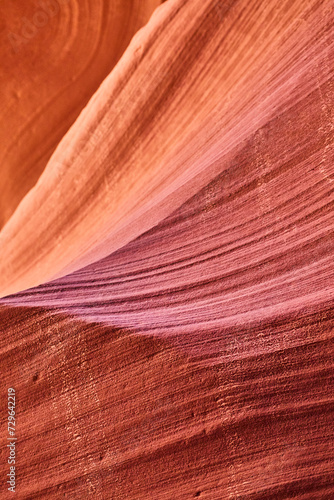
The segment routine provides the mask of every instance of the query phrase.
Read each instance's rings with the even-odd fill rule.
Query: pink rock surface
[[[122,58],[61,142],[34,188],[26,196],[0,235],[2,285],[0,295],[7,295],[69,273],[108,255],[155,225],[225,170],[229,162],[255,132],[284,114],[315,91],[321,104],[321,117],[316,116],[316,128],[329,127],[330,98],[323,94],[324,87],[332,75],[333,41],[330,29],[332,16],[327,3],[285,2],[279,9],[276,1],[267,2],[260,16],[256,14],[259,2],[236,2],[222,15],[217,3],[212,0],[173,1],[166,3],[157,10],[146,29],[137,34]],[[325,180],[330,176],[329,166],[321,166]],[[325,132],[326,141],[330,141],[330,129]]]
[[[96,42],[100,73],[92,69],[91,80],[81,77],[91,99],[70,128],[66,105],[78,91],[71,85],[58,118],[47,123],[52,131],[61,120],[63,136],[48,162],[40,163],[29,183],[19,180],[15,196],[21,200],[0,233],[0,323],[3,333],[0,345],[0,366],[5,388],[17,384],[21,432],[19,498],[54,498],[169,499],[330,499],[334,497],[333,408],[333,371],[334,183],[333,150],[334,6],[332,1],[259,1],[168,0],[156,10],[147,25],[136,34],[126,51],[93,96],[93,87],[122,50],[116,45],[108,59],[103,42]],[[120,17],[131,11],[136,22],[126,24],[126,41],[159,2],[124,2]],[[42,147],[49,130],[41,126],[34,142],[32,133],[26,147]],[[74,103],[78,111],[86,104],[80,95]],[[5,179],[0,191],[11,198]],[[88,13],[81,8],[83,27]],[[78,36],[85,29],[78,25],[74,31]],[[16,162],[25,150],[18,147]]]

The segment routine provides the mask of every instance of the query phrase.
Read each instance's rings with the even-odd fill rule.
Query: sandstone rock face
[[[25,0],[25,2],[6,2],[1,8],[1,33],[0,54],[2,65],[0,96],[1,109],[0,116],[1,169],[0,188],[0,228],[7,221],[25,194],[34,186],[59,142],[123,53],[133,36],[147,21],[153,11],[161,2],[157,0],[130,0],[122,2],[114,0],[87,0],[81,3],[74,0]]]
[[[329,499],[334,497],[333,398],[334,156],[333,152],[334,6],[332,1],[185,0],[104,2],[46,1],[38,5],[27,1],[23,22],[18,7],[6,5],[4,58],[6,73],[0,92],[3,101],[1,147],[3,175],[0,180],[2,229],[0,233],[0,323],[2,332],[0,363],[3,391],[15,386],[17,397],[18,446],[16,492],[19,498],[184,499]],[[5,461],[0,465],[5,478],[9,467]],[[5,450],[8,435],[0,436]]]

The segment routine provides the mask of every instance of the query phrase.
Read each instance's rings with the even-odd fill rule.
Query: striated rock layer
[[[1,166],[0,189],[0,228],[8,220],[23,197],[35,184],[57,145],[103,80],[109,73],[124,51],[134,34],[146,22],[153,11],[161,2],[157,0],[129,0],[122,2],[114,0],[44,0],[38,1],[26,0],[22,2],[6,2],[1,6],[0,35],[1,80],[0,89],[0,142],[1,146],[0,157]]]
[[[274,0],[267,2],[260,16],[258,0],[234,2],[224,11],[212,0],[177,1],[165,2],[158,8],[146,29],[138,33],[116,68],[104,82],[73,126],[62,140],[36,185],[23,200],[0,235],[0,248],[3,259],[0,265],[0,272],[3,278],[0,294],[7,295],[69,273],[108,255],[158,223],[222,172],[253,134],[306,99],[316,89],[321,111],[312,126],[311,112],[307,119],[307,126],[324,131],[325,143],[319,146],[318,168],[326,179],[330,177],[332,131],[330,127],[331,94],[330,85],[333,74],[333,14],[327,2],[278,2]],[[295,153],[299,152],[299,141]]]
[[[212,368],[203,366],[168,342],[94,324],[87,324],[43,309],[1,308],[0,318],[3,329],[0,349],[3,384],[10,386],[15,382],[18,411],[18,433],[17,484],[18,498],[53,498],[172,499],[179,500],[196,498],[219,499],[231,498],[254,499],[282,498],[328,499],[333,496],[333,468],[332,425],[333,419],[330,339],[318,331],[317,317],[311,318],[308,327],[308,342],[278,349],[273,338],[270,351],[260,353],[259,334],[252,340],[259,352],[246,356],[237,348],[244,335],[229,337],[231,358]],[[6,499],[6,484],[1,483],[1,496]],[[288,327],[287,338],[294,325],[285,323],[281,328]],[[1,435],[1,446],[5,449],[6,439]],[[6,466],[1,462],[1,472],[4,478]],[[265,330],[261,342],[265,342]]]
[[[334,173],[333,152],[334,5],[332,1],[257,1],[169,0],[157,9],[92,97],[93,93],[121,55],[131,37],[160,2],[83,2],[83,6],[64,0],[58,14],[28,42],[13,51],[27,65],[23,51],[33,50],[37,60],[41,44],[58,25],[56,45],[71,40],[54,60],[69,81],[53,77],[49,66],[45,74],[45,90],[54,82],[54,92],[37,111],[32,98],[21,97],[21,119],[9,97],[16,87],[9,71],[2,91],[12,120],[0,139],[6,164],[0,189],[4,227],[0,233],[0,323],[1,327],[0,360],[4,395],[8,387],[16,387],[18,428],[17,491],[18,498],[185,499],[330,499],[334,497],[333,382]],[[21,85],[28,85],[33,66],[26,67]],[[17,146],[12,130],[23,139]],[[8,463],[1,463],[4,478]],[[8,436],[1,435],[3,450]]]

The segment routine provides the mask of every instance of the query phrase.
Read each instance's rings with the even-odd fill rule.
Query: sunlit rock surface
[[[2,111],[1,154],[1,215],[7,223],[0,233],[0,322],[2,333],[0,362],[4,395],[8,387],[16,387],[19,448],[17,490],[19,498],[164,499],[330,499],[334,497],[333,406],[334,177],[333,150],[334,3],[330,1],[258,1],[169,0],[165,2],[85,2],[59,1],[59,11],[24,44],[11,37],[12,53],[4,59],[9,68],[0,90],[11,120]],[[5,25],[20,27],[21,10],[9,6]],[[37,6],[31,3],[26,18],[32,20]],[[28,58],[27,52],[33,52],[37,69]],[[12,66],[16,56],[23,68]],[[138,32],[157,6],[147,25]],[[7,436],[0,435],[4,449]],[[8,466],[2,463],[4,477]]]
[[[83,1],[71,0],[26,0],[22,2],[3,2],[1,6],[0,35],[1,80],[0,91],[0,156],[1,167],[0,188],[0,228],[7,221],[23,197],[36,183],[58,143],[123,53],[136,31],[146,23],[153,11],[161,2],[157,0],[87,0]]]

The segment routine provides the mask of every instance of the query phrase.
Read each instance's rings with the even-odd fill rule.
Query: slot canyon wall
[[[188,500],[194,498],[213,500],[334,499],[333,373],[334,211],[333,119],[334,99],[334,2],[330,0],[122,0],[28,0],[23,3],[8,2],[1,5],[0,157],[0,360],[3,427],[1,434],[1,498],[40,499]]]

